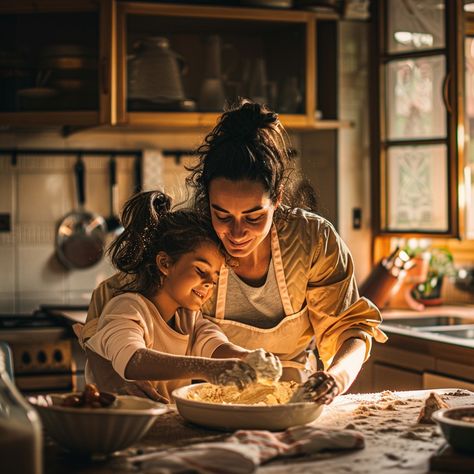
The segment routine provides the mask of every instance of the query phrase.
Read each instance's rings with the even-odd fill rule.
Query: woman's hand
[[[204,378],[211,383],[218,385],[235,385],[241,390],[251,383],[256,381],[257,376],[255,370],[246,363],[238,359],[210,359],[204,370]]]
[[[311,401],[320,404],[330,404],[342,391],[341,386],[333,375],[328,372],[322,371],[318,371],[310,376],[307,381],[303,385],[303,393],[302,398],[307,401]]]

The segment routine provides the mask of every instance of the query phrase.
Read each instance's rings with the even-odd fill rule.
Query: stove
[[[7,342],[12,350],[15,381],[18,388],[24,393],[32,394],[50,391],[71,391],[83,389],[84,379],[85,354],[79,345],[72,329],[72,320],[62,315],[59,307],[40,308],[32,314],[0,315],[0,340]],[[72,310],[69,306],[63,310]]]

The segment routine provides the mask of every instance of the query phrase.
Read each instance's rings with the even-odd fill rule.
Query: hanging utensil
[[[105,220],[108,232],[118,235],[123,231],[123,227],[120,220],[116,206],[118,201],[118,189],[116,167],[116,160],[115,155],[112,155],[109,160],[109,187],[110,209],[110,214]]]
[[[79,269],[91,267],[95,264],[102,258],[104,251],[104,241],[107,228],[103,216],[84,210],[85,198],[85,166],[81,155],[79,155],[74,166],[74,172],[76,180],[76,188],[78,204],[78,208],[67,214],[60,222],[57,229],[56,240],[56,252],[59,260],[68,268],[75,268]]]
[[[133,171],[134,169],[134,184],[133,195],[142,191],[142,189],[142,156],[138,155],[137,155],[135,159],[134,164]]]

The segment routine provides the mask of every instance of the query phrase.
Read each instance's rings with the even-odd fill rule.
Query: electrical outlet
[[[353,208],[352,213],[352,225],[353,229],[361,229],[362,225],[362,209],[360,208]]]
[[[0,213],[0,232],[11,232],[11,215],[8,213]]]

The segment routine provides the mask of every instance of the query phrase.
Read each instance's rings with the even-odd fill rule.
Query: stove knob
[[[53,357],[55,361],[59,363],[63,361],[63,355],[61,351],[62,350],[56,349],[53,354]]]
[[[47,357],[45,352],[42,350],[40,350],[37,354],[37,361],[42,364],[43,364],[47,361]]]
[[[23,364],[28,365],[31,363],[31,357],[30,353],[25,351],[26,352],[23,352],[21,356],[21,360]]]

